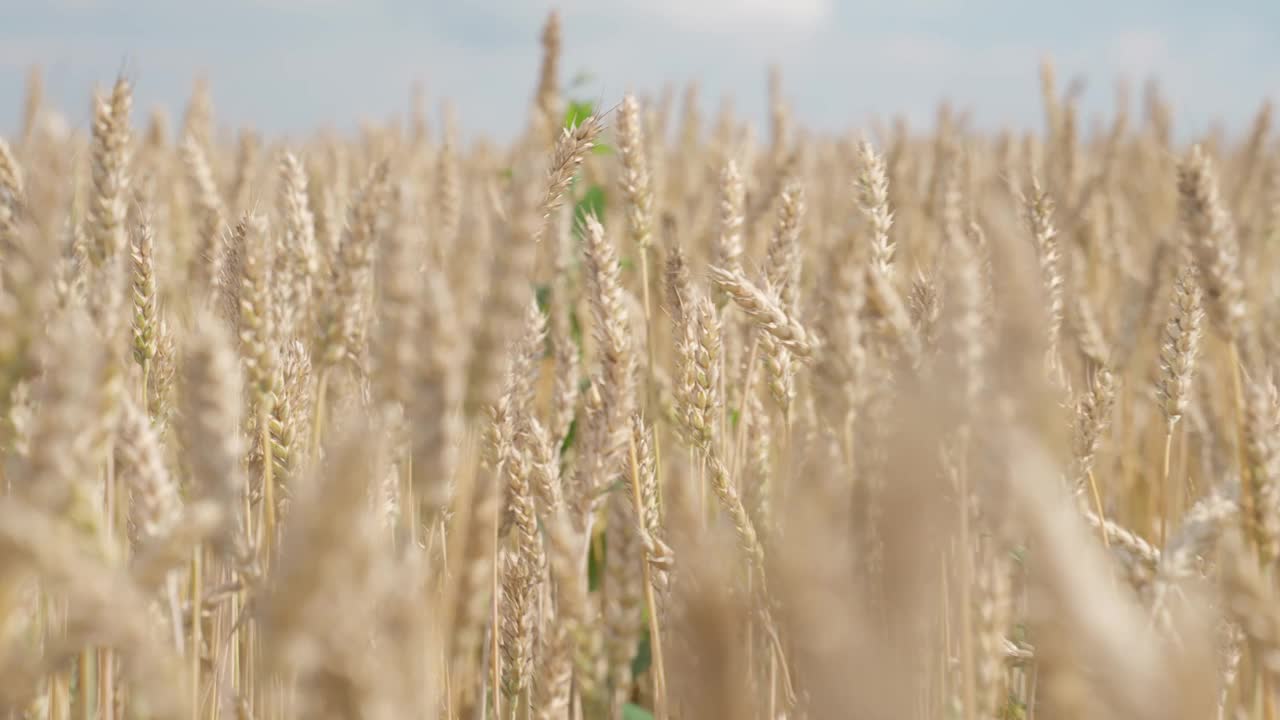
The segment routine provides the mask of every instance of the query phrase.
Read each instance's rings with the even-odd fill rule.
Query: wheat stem
[[[80,652],[77,667],[77,706],[79,710],[81,720],[94,720],[93,695],[93,667],[95,663],[94,650],[86,648]]]
[[[489,652],[490,656],[491,690],[491,701],[493,705],[493,718],[501,718],[501,688],[502,684],[500,642],[500,610],[499,557],[500,545],[499,530],[501,523],[494,523],[492,538],[493,548],[491,583],[490,619],[491,627]]]
[[[189,645],[189,683],[191,720],[201,720],[200,707],[201,656],[203,641],[203,632],[200,609],[203,602],[202,571],[203,573],[202,549],[198,544],[192,551],[190,567],[190,591],[189,604],[192,616],[191,637]]]
[[[752,403],[743,402],[739,414],[735,444],[732,450],[733,470],[736,477],[743,463],[746,443],[746,430],[748,426],[748,416]],[[752,392],[759,354],[759,337],[758,333],[752,333],[752,343],[748,352],[748,361],[743,386],[741,390],[743,397]],[[727,376],[726,372],[721,376]]]
[[[1160,523],[1159,528],[1159,540],[1158,545],[1162,550],[1166,547],[1167,527],[1168,516],[1171,510],[1169,503],[1171,492],[1170,484],[1171,480],[1171,454],[1174,436],[1174,427],[1171,423],[1167,428],[1164,440],[1162,459],[1159,498]]]
[[[1095,475],[1091,469],[1087,474],[1088,483],[1091,495],[1095,505],[1095,510],[1098,514],[1100,531],[1103,543],[1105,547],[1110,548],[1110,542],[1106,529],[1106,520],[1101,497]]]
[[[974,667],[974,638],[973,615],[974,610],[973,591],[972,542],[970,522],[970,493],[967,462],[968,439],[963,432],[957,444],[956,470],[958,477],[958,493],[960,500],[959,523],[959,541],[961,630],[963,713],[964,720],[974,720],[976,708],[976,685]]]
[[[1249,464],[1246,448],[1247,443],[1243,386],[1243,369],[1240,356],[1238,342],[1232,340],[1229,344],[1234,417],[1236,428],[1236,446],[1241,488],[1240,500],[1241,512],[1246,536],[1256,550],[1261,550],[1262,542],[1258,528],[1254,526],[1253,519],[1257,517],[1255,510],[1258,501],[1252,469]]]
[[[647,607],[651,652],[654,674],[655,720],[667,720],[667,700],[666,673],[658,608],[654,592],[651,563],[647,553],[643,563],[645,602]],[[631,493],[639,531],[645,532],[643,519],[646,513],[643,501],[635,437],[634,433],[629,439],[629,461]]]
[[[326,417],[325,413],[329,376],[329,370],[326,366],[321,372],[316,391],[312,425],[312,435],[310,439],[309,457],[312,463],[318,463],[320,458],[319,454],[320,446],[323,436],[323,427]]]

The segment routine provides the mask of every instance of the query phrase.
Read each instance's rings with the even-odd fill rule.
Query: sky
[[[740,114],[764,125],[767,67],[776,65],[799,124],[828,133],[866,126],[873,118],[904,114],[913,127],[931,126],[939,100],[947,99],[981,128],[1033,128],[1041,122],[1038,64],[1051,57],[1061,82],[1081,78],[1085,125],[1115,108],[1117,81],[1127,81],[1136,102],[1145,79],[1155,77],[1175,106],[1179,134],[1201,132],[1217,122],[1236,132],[1247,126],[1263,100],[1280,101],[1280,3],[1275,0],[1220,2],[1177,0],[1076,0],[1070,3],[1030,0],[605,0],[217,0],[0,0],[0,134],[16,129],[28,67],[37,62],[44,68],[47,95],[75,127],[87,127],[90,94],[124,70],[134,81],[138,116],[161,104],[178,121],[195,75],[209,79],[220,126],[290,134],[322,128],[354,129],[359,121],[406,113],[414,84],[421,83],[433,108],[446,96],[453,102],[469,134],[508,138],[523,125],[538,73],[540,27],[551,6],[561,10],[563,30],[563,80],[586,73],[573,95],[614,105],[626,90],[649,93],[698,79],[708,118],[729,97]]]

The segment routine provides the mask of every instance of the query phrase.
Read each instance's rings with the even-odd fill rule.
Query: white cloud
[[[47,0],[46,7],[57,10],[74,11],[101,8],[106,4],[103,0]]]
[[[806,31],[815,29],[833,14],[834,0],[622,0],[618,5],[623,12],[608,12],[602,14],[624,20],[626,16],[656,19],[680,30],[719,33],[746,30]],[[575,12],[602,13],[603,7],[595,0],[570,0],[557,4],[565,15],[571,15]]]
[[[1110,39],[1106,52],[1109,67],[1124,74],[1142,77],[1155,73],[1163,73],[1168,71],[1171,60],[1171,42],[1166,33],[1156,29],[1132,29],[1119,32]]]
[[[270,9],[300,11],[308,11],[346,7],[350,7],[354,5],[350,0],[245,0],[246,4]]]
[[[634,0],[634,5],[661,16],[682,27],[710,31],[744,25],[762,26],[777,23],[788,29],[812,29],[831,14],[832,6],[830,0]]]

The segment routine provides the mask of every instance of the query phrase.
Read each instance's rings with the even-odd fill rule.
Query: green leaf
[[[595,108],[593,103],[589,101],[581,101],[571,100],[567,105],[563,124],[565,128],[575,127],[588,117],[593,114]]]
[[[571,310],[569,315],[570,325],[570,334],[575,344],[580,350],[583,346],[583,328],[577,314],[576,310]]]
[[[588,565],[588,588],[589,592],[598,590],[601,583],[603,569],[604,553],[608,551],[605,547],[605,539],[603,535],[597,535],[598,541],[591,542],[589,546]]]
[[[591,152],[596,155],[610,155],[614,153],[614,149],[610,144],[600,142],[593,145]]]
[[[653,714],[649,711],[634,704],[628,703],[623,706],[622,716],[623,720],[653,720]]]
[[[643,633],[640,642],[637,648],[636,654],[631,663],[632,674],[637,677],[647,671],[651,665],[652,660],[651,649],[651,639],[648,626],[644,626]]]
[[[732,428],[736,429],[738,425],[740,417],[740,410],[736,409],[730,410],[729,417],[730,423]]]
[[[628,486],[628,481],[624,478],[620,478],[601,489],[595,493],[594,497],[604,497],[610,493],[622,490]]]
[[[1027,717],[1026,706],[1011,690],[1008,695],[1007,702],[1002,712],[1001,717],[1006,720],[1022,720]]]
[[[573,445],[576,438],[577,426],[577,418],[575,417],[571,420],[560,449],[560,455],[564,455]]]
[[[535,296],[538,308],[543,314],[547,314],[549,310],[552,290],[550,284],[540,284],[535,287]]]
[[[607,198],[604,188],[598,185],[592,185],[586,190],[581,199],[576,202],[573,215],[575,232],[588,214],[594,215],[603,225]]]

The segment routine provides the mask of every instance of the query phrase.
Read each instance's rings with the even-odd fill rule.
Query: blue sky
[[[1053,57],[1062,81],[1079,75],[1087,82],[1083,102],[1086,116],[1111,111],[1117,78],[1129,78],[1136,101],[1144,78],[1156,76],[1176,105],[1180,132],[1201,131],[1217,120],[1236,130],[1246,125],[1264,97],[1280,102],[1280,2],[1271,0],[1212,3],[1181,0],[1078,0],[1072,3],[998,0],[562,0],[565,77],[587,70],[593,78],[580,93],[612,103],[626,90],[655,91],[665,83],[699,79],[709,118],[724,95],[745,115],[763,120],[766,67],[775,62],[782,68],[785,91],[805,125],[831,131],[864,125],[873,116],[904,112],[916,127],[931,123],[937,101],[947,97],[982,127],[1031,127],[1040,120],[1037,66],[1041,57]],[[0,126],[10,133],[17,123],[26,69],[33,61],[44,65],[48,96],[77,127],[86,125],[91,88],[108,84],[122,67],[135,79],[138,114],[162,104],[178,119],[196,73],[209,77],[220,124],[229,127],[253,125],[269,132],[303,132],[320,126],[353,127],[358,120],[405,112],[413,83],[420,79],[432,100],[449,96],[472,131],[506,137],[522,124],[537,73],[539,27],[551,3],[528,0],[229,0],[205,3],[175,0],[0,0]]]

